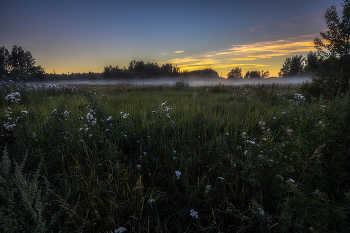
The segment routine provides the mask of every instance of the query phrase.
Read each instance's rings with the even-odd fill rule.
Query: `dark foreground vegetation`
[[[297,87],[276,85],[216,86],[189,87],[180,82],[170,86],[135,86],[124,84],[108,87],[83,87],[44,85],[29,86],[13,82],[2,82],[0,88],[0,215],[0,232],[232,232],[349,232],[350,168],[350,109],[349,92],[340,93],[331,99],[317,98],[306,100]]]
[[[126,84],[104,87],[37,85],[30,86],[20,82],[0,81],[0,232],[7,232],[349,232],[350,170],[350,156],[349,45],[350,5],[344,0],[342,18],[338,18],[335,7],[328,9],[326,15],[329,31],[320,34],[327,43],[315,38],[316,54],[310,56],[314,76],[311,81],[297,87],[274,84],[262,85],[189,87],[184,81],[171,85],[137,86]],[[287,77],[300,68],[297,64],[303,58],[298,56],[286,61],[280,75]],[[3,80],[8,80],[12,72],[33,72],[21,65],[8,72],[0,65]],[[32,74],[45,75],[40,66]],[[15,50],[33,62],[30,54]],[[131,67],[135,73],[139,62],[135,61]],[[253,76],[268,74],[256,71]],[[240,72],[240,68],[231,70],[235,74]]]

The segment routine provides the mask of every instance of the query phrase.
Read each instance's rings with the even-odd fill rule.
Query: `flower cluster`
[[[121,112],[120,113],[125,120],[129,115],[129,114]]]
[[[175,173],[178,180],[181,175],[181,172],[179,171],[175,171]]]
[[[190,211],[190,216],[194,218],[198,218],[198,212],[192,209]]]
[[[11,117],[12,111],[12,110],[9,106],[6,111],[5,110],[6,114],[5,116],[9,119],[7,119],[8,121],[4,124],[2,125],[4,126],[6,130],[11,131],[18,125],[16,123],[22,118],[18,116],[14,122],[12,119],[12,115]],[[27,111],[22,111],[23,114],[27,114]]]
[[[34,91],[39,92],[45,91],[62,92],[60,91],[66,92],[70,92],[72,93],[77,91],[78,90],[75,86],[69,85],[59,84],[61,85],[51,84],[36,84],[28,87]]]
[[[21,98],[21,95],[17,92],[13,92],[15,93],[12,93],[6,96],[5,99],[10,102],[14,102],[19,103],[21,102],[21,100],[16,98],[16,97]]]
[[[166,114],[164,115],[168,118],[170,118],[169,112],[173,109],[171,107],[170,109],[167,105],[169,104],[167,102],[163,102],[165,103],[162,103],[158,109],[156,110],[158,111],[152,111],[153,115],[158,114]]]

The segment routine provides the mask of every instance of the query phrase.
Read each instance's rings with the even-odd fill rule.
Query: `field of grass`
[[[111,86],[81,87],[46,85],[29,86],[12,82],[1,82],[0,90],[0,232],[232,232],[349,232],[350,170],[350,106],[348,93],[331,100],[306,100],[295,87],[284,85],[206,86],[189,87],[185,85],[134,86],[125,84]]]

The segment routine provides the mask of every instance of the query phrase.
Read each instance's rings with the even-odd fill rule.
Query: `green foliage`
[[[328,8],[325,15],[328,31],[319,33],[325,41],[326,39],[326,43],[317,38],[313,41],[317,50],[317,58],[313,57],[313,61],[317,61],[318,65],[314,63],[313,67],[317,67],[311,83],[304,83],[302,87],[303,94],[317,98],[321,97],[331,99],[337,95],[346,93],[349,89],[349,83],[350,73],[348,61],[349,61],[348,55],[350,46],[350,29],[349,31],[350,25],[349,23],[350,19],[350,6],[349,1],[345,0],[342,5],[343,9],[343,16],[339,18],[335,7]]]
[[[184,88],[189,86],[190,85],[183,80],[179,80],[180,81],[176,81],[174,84],[174,89],[177,90],[182,90]]]
[[[171,86],[136,86],[124,84],[105,87],[83,87],[73,92],[58,86],[54,89],[15,85],[5,85],[0,90],[0,99],[17,90],[23,97],[20,105],[6,101],[0,102],[1,135],[1,143],[8,142],[7,157],[1,161],[1,172],[26,181],[12,180],[12,187],[24,186],[25,181],[37,190],[32,194],[38,196],[41,189],[41,203],[50,203],[37,216],[41,214],[46,231],[59,232],[109,232],[124,228],[131,232],[271,232],[303,232],[313,230],[317,232],[346,232],[349,228],[349,182],[350,108],[348,92],[327,100],[323,99],[308,101],[291,86],[275,85],[215,86],[183,87],[176,90],[176,83]],[[8,206],[13,203],[10,191],[21,194],[20,189],[9,189],[5,192],[0,201]],[[16,177],[16,161],[24,161],[21,157],[28,149],[25,165]],[[3,125],[9,120],[7,114],[14,119],[21,118],[14,127],[9,130]],[[13,222],[21,222],[15,215],[3,214]],[[50,182],[50,191],[46,189],[45,179]],[[15,166],[11,166],[9,158],[13,158]],[[23,203],[23,213],[29,213],[27,209]],[[31,203],[34,207],[38,198],[34,198]],[[9,106],[12,113],[5,113]],[[37,227],[32,220],[30,226]]]
[[[12,168],[11,162],[6,147],[3,152],[2,160],[0,164],[0,201],[1,205],[0,210],[0,229],[6,232],[47,232],[47,213],[45,213],[45,205],[52,205],[48,203],[50,194],[49,187],[47,180],[43,176],[42,181],[39,180],[42,163],[40,163],[35,172],[30,176],[23,171],[27,157],[27,154],[24,155],[23,160],[19,166],[14,160],[14,168]]]

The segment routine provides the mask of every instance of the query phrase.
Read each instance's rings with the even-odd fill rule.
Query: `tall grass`
[[[15,164],[23,161],[23,155],[27,154],[21,175],[40,174],[47,182],[47,203],[43,205],[43,222],[47,231],[77,232],[145,232],[293,232],[297,231],[336,232],[346,232],[349,228],[349,120],[350,109],[347,94],[330,101],[321,100],[308,103],[295,87],[278,85],[212,86],[189,87],[185,85],[163,86],[145,86],[119,85],[108,87],[82,87],[78,89],[70,87],[27,87],[13,84],[3,84],[0,90],[1,148],[4,154],[3,161],[10,161]],[[16,90],[21,94],[21,103],[8,102],[5,97]],[[36,190],[44,190],[45,182],[37,182]],[[6,218],[20,218],[27,215],[21,212]],[[7,195],[1,195],[0,203],[8,203]],[[7,182],[1,183],[0,192],[4,193]],[[29,225],[22,226],[28,231],[34,227]],[[17,195],[16,203],[25,197]],[[8,128],[7,122],[16,126]]]

